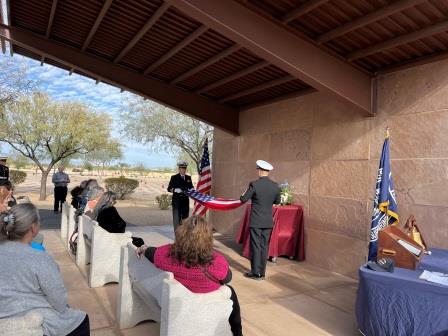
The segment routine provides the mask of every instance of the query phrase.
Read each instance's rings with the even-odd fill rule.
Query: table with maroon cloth
[[[305,259],[304,236],[303,213],[303,208],[298,205],[289,205],[285,206],[273,206],[273,218],[274,224],[269,244],[268,256],[274,258],[281,256],[287,256],[296,259],[300,261]],[[236,239],[238,243],[243,244],[243,256],[250,259],[250,239],[249,228],[251,208],[251,204],[247,204],[241,225]]]

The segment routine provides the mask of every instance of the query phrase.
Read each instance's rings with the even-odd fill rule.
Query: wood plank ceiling
[[[214,102],[235,110],[239,110],[296,95],[306,94],[315,90],[310,85],[237,43],[161,0],[9,0],[10,25],[41,36],[50,41],[69,47],[93,57]],[[442,0],[225,0],[236,1],[253,12],[264,17],[292,33],[344,61],[371,77],[377,74],[411,65],[446,57],[448,46],[448,1]],[[21,45],[13,45],[14,52],[75,72],[86,75],[82,70]],[[89,72],[88,77],[96,77]]]
[[[441,58],[447,56],[448,42],[448,1],[444,0],[246,0],[239,0],[251,9],[268,17],[297,34],[305,37],[315,44],[373,75],[379,73],[402,68],[406,66]]]

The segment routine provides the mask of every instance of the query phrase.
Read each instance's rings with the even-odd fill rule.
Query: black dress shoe
[[[264,278],[265,277],[258,273],[256,273],[248,272],[244,274],[245,277],[256,280],[263,280]]]

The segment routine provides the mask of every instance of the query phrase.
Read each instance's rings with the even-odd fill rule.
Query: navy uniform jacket
[[[9,169],[8,167],[1,164],[0,165],[0,183],[2,179],[3,180],[9,180]]]
[[[251,199],[252,201],[252,205],[250,221],[250,228],[273,228],[272,209],[272,205],[280,203],[280,189],[277,183],[274,182],[267,177],[261,177],[257,180],[251,182],[247,190],[240,198],[243,203]]]
[[[180,201],[188,201],[188,196],[184,194],[174,193],[174,189],[179,188],[183,190],[181,191],[185,191],[193,188],[193,186],[191,176],[187,175],[185,175],[185,180],[183,179],[179,173],[178,174],[171,176],[171,177],[167,190],[169,192],[173,192],[172,203],[172,204],[176,204]]]

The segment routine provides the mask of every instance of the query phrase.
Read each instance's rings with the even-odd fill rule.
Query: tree
[[[183,152],[187,154],[195,164],[198,171],[199,171],[201,157],[205,140],[208,136],[210,150],[213,133],[213,127],[168,108],[151,101],[145,101],[138,97],[128,99],[126,109],[121,115],[123,123],[122,131],[126,136],[135,141],[145,144],[149,144],[153,150],[170,152],[177,157]]]
[[[84,161],[83,164],[83,169],[87,170],[90,174],[93,171],[94,167],[89,161]]]
[[[127,168],[129,168],[129,164],[128,164],[124,162],[120,162],[119,161],[118,166],[120,170],[120,173],[123,177],[123,170]]]
[[[15,61],[9,57],[0,57],[0,111],[2,111],[6,104],[14,101],[22,95],[27,93],[34,89],[36,85],[36,83],[28,78],[25,64]]]
[[[9,164],[19,170],[26,167],[26,166],[30,164],[30,160],[28,158],[17,152],[16,152],[9,156],[8,160]]]
[[[122,158],[123,154],[122,153],[121,145],[118,141],[114,140],[110,140],[110,142],[106,144],[103,148],[99,148],[94,150],[87,154],[86,153],[85,159],[89,162],[93,163],[93,165],[97,167],[99,176],[104,176],[105,170],[110,167],[113,162]]]
[[[54,102],[45,94],[36,92],[31,95],[21,97],[16,101],[6,105],[5,112],[0,121],[0,141],[7,143],[15,150],[33,161],[38,167],[42,174],[40,192],[40,200],[44,200],[46,196],[46,183],[49,173],[55,164],[61,160],[79,154],[85,154],[97,148],[101,148],[109,142],[110,127],[111,121],[108,115],[91,111],[83,104],[78,102]]]
[[[134,171],[139,173],[141,177],[142,175],[143,177],[143,175],[146,169],[145,165],[141,162],[140,162],[136,164],[133,168]]]

